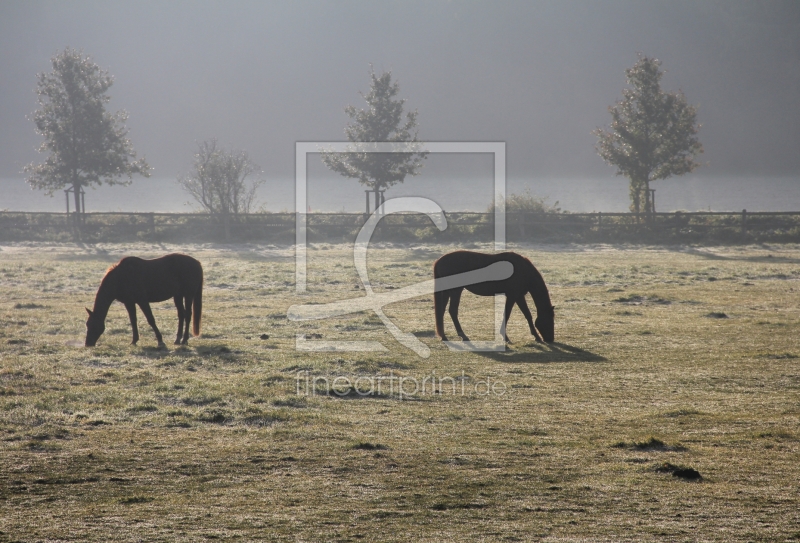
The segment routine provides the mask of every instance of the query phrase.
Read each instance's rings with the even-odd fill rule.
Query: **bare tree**
[[[238,215],[250,213],[256,201],[256,190],[264,181],[260,179],[247,181],[247,177],[260,171],[259,167],[251,161],[247,153],[243,151],[227,151],[219,145],[215,138],[199,144],[194,159],[193,171],[189,174],[178,178],[179,184],[199,203],[202,208],[211,214],[219,216],[223,224],[226,240],[230,238],[230,220]]]

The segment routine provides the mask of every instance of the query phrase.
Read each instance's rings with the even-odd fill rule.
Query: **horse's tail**
[[[202,297],[203,283],[202,268],[201,271],[200,284],[195,294],[193,304],[193,328],[192,332],[194,336],[199,336],[201,328],[202,306]]]

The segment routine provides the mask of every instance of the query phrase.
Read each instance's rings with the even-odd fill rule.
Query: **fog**
[[[0,4],[0,179],[21,181],[23,165],[45,158],[35,151],[40,141],[29,118],[36,107],[36,73],[50,71],[50,57],[67,46],[81,49],[115,77],[110,110],[126,109],[130,137],[139,155],[147,158],[157,179],[170,179],[189,170],[196,143],[216,136],[227,147],[247,150],[271,183],[293,183],[296,141],[335,141],[343,139],[345,105],[363,106],[359,93],[368,91],[370,64],[378,71],[391,70],[408,108],[419,111],[419,137],[425,141],[506,141],[508,184],[563,201],[582,188],[581,179],[598,194],[617,195],[607,207],[627,209],[626,181],[596,155],[591,130],[609,124],[608,106],[621,98],[626,69],[636,62],[638,52],[659,58],[666,73],[662,82],[664,90],[683,90],[690,104],[698,106],[703,167],[688,181],[658,181],[654,186],[673,208],[727,207],[704,201],[681,205],[679,195],[698,183],[720,198],[749,179],[764,190],[788,191],[772,199],[800,210],[800,148],[800,2],[737,1],[469,2],[428,0],[396,2],[83,2],[5,1]],[[457,157],[428,164],[423,174],[426,183],[477,175],[474,162]],[[356,180],[334,178],[320,183],[314,197],[322,202],[345,187],[356,195],[355,208],[359,209],[364,195]],[[0,209],[14,207],[10,197],[0,193]],[[92,210],[91,198],[105,189],[87,193],[87,209]],[[265,202],[272,211],[287,206]],[[764,184],[763,179],[775,177],[784,181]],[[556,187],[551,179],[572,180]],[[291,185],[273,193],[293,193]],[[727,208],[748,207],[736,201]],[[320,165],[314,175],[326,176]]]

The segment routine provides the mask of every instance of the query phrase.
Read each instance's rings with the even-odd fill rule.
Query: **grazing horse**
[[[505,252],[498,254],[487,254],[463,250],[446,254],[436,261],[433,268],[435,283],[442,278],[461,273],[477,270],[502,261],[510,262],[513,266],[514,270],[511,276],[504,280],[488,281],[448,290],[436,290],[434,295],[436,335],[446,341],[443,321],[446,305],[450,303],[449,312],[458,335],[465,341],[469,341],[458,320],[458,309],[462,293],[464,288],[477,295],[484,296],[492,296],[496,294],[506,294],[506,301],[501,331],[505,341],[511,343],[506,334],[506,326],[514,304],[518,306],[527,320],[532,334],[538,341],[543,341],[536,329],[540,330],[545,342],[552,343],[554,339],[554,308],[551,303],[547,287],[540,273],[527,258],[513,252]],[[535,325],[525,299],[527,292],[530,292],[537,310]]]
[[[97,292],[93,310],[86,309],[89,315],[85,343],[87,347],[94,346],[105,329],[104,322],[111,304],[116,300],[124,304],[128,313],[133,333],[132,344],[137,344],[139,337],[136,314],[136,304],[140,307],[155,334],[159,347],[164,347],[162,336],[156,325],[149,303],[163,301],[173,298],[178,314],[179,325],[175,344],[188,344],[189,326],[193,315],[194,319],[192,332],[195,337],[200,333],[202,306],[203,270],[200,262],[191,257],[180,254],[170,254],[159,258],[147,260],[136,257],[125,257],[107,271]]]

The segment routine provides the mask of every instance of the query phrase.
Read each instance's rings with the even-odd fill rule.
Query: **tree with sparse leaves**
[[[659,60],[640,55],[639,61],[626,71],[629,88],[623,89],[623,99],[609,108],[612,118],[611,130],[596,129],[593,133],[599,139],[595,149],[607,163],[618,168],[617,175],[625,175],[630,181],[631,211],[638,214],[643,210],[649,217],[653,210],[653,204],[650,197],[650,182],[691,172],[700,165],[693,159],[704,150],[697,137],[699,126],[696,122],[696,108],[688,104],[682,92],[662,92],[660,85],[662,74]]]
[[[178,178],[179,184],[208,212],[221,218],[223,225],[226,239],[230,238],[230,221],[232,216],[250,213],[256,199],[256,189],[263,183],[262,179],[246,181],[249,175],[259,172],[259,167],[251,161],[247,153],[243,151],[228,151],[220,146],[215,138],[198,145],[198,151],[194,157],[193,171],[189,174]]]
[[[42,164],[30,164],[23,169],[28,175],[27,181],[33,188],[44,190],[49,194],[65,187],[73,187],[76,212],[83,211],[79,195],[82,187],[105,184],[131,184],[133,173],[149,177],[150,168],[144,158],[138,159],[131,143],[127,138],[127,114],[123,111],[112,114],[105,110],[110,98],[106,93],[113,83],[113,77],[98,67],[89,57],[73,49],[68,48],[51,59],[53,72],[38,74],[37,94],[40,107],[32,116],[37,132],[45,138],[38,151],[50,154]]]
[[[345,134],[349,142],[377,142],[408,143],[408,152],[365,152],[368,147],[356,145],[348,148],[348,152],[342,153],[322,151],[322,160],[329,169],[345,177],[358,179],[360,183],[375,191],[384,190],[398,183],[402,183],[407,175],[416,176],[422,167],[422,160],[427,157],[427,153],[418,151],[422,144],[417,137],[417,110],[403,114],[405,99],[395,99],[399,91],[398,83],[392,82],[391,71],[378,75],[371,71],[371,87],[366,95],[362,95],[368,107],[360,110],[351,105],[345,108],[345,113],[353,120],[345,128]]]

